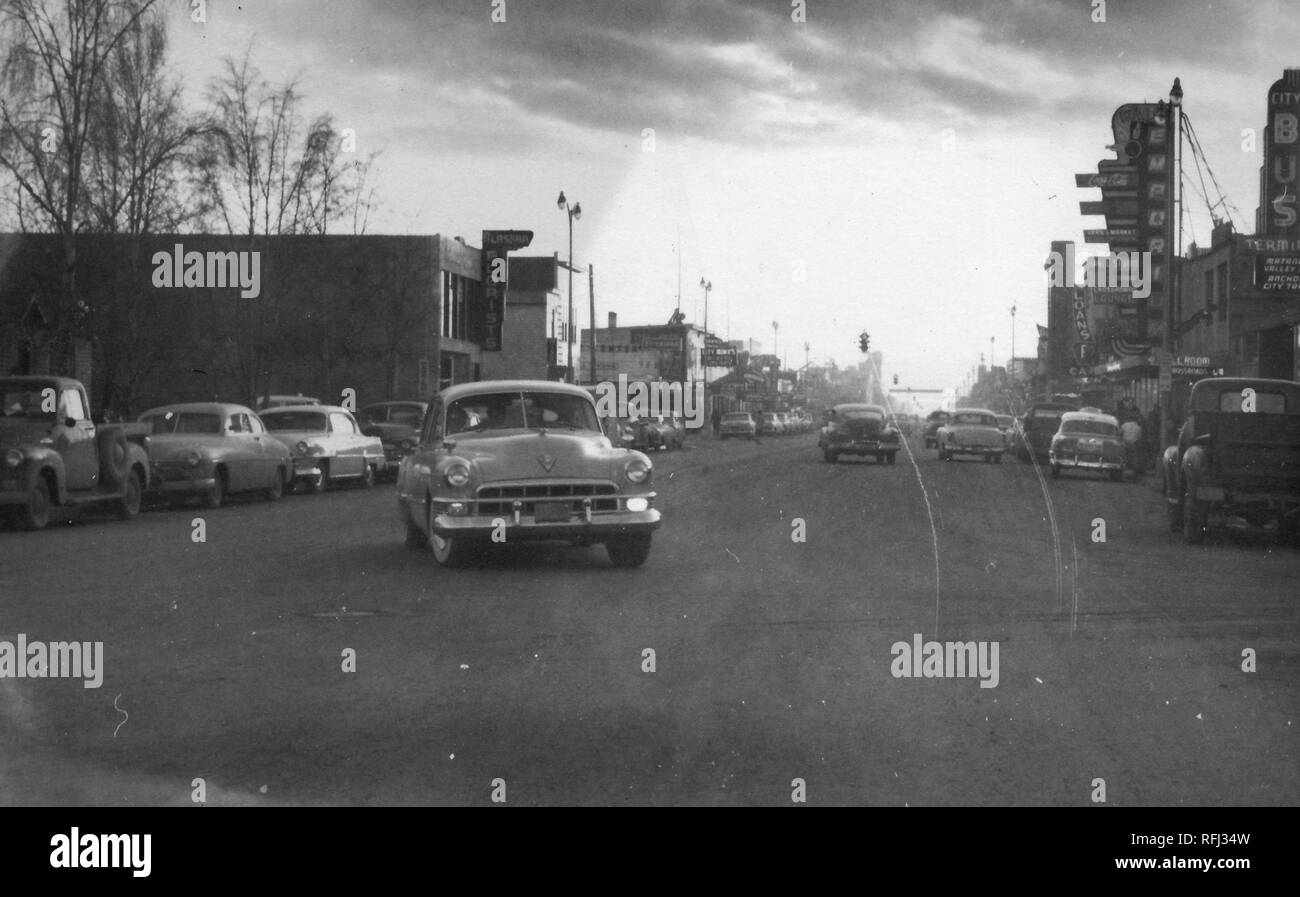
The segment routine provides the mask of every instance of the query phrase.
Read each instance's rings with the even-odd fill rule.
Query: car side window
[[[332,432],[337,435],[355,435],[356,430],[349,415],[342,412],[331,412],[329,416]]]
[[[228,432],[233,433],[239,433],[243,432],[240,416],[237,412],[228,417],[226,425]]]
[[[70,418],[76,421],[81,421],[87,418],[81,396],[80,391],[74,388],[69,388],[62,391],[59,404],[60,410],[58,417],[60,421]]]
[[[239,415],[243,431],[255,435],[260,435],[263,431],[260,425],[260,421],[253,415],[245,413]]]

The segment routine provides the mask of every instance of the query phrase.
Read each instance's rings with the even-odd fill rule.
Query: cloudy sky
[[[723,337],[756,339],[770,352],[778,321],[777,349],[796,367],[809,343],[812,361],[858,362],[856,333],[865,328],[884,355],[884,373],[915,387],[955,387],[983,354],[1002,364],[1009,354],[1014,302],[1016,354],[1034,354],[1035,322],[1046,323],[1044,259],[1052,239],[1076,239],[1103,221],[1080,216],[1077,202],[1101,196],[1075,187],[1074,176],[1108,157],[1110,115],[1118,104],[1160,100],[1180,76],[1188,113],[1241,229],[1253,228],[1260,155],[1243,150],[1243,128],[1263,129],[1267,89],[1286,67],[1300,66],[1300,10],[1292,0],[1109,0],[1104,23],[1093,22],[1095,0],[806,0],[806,22],[794,22],[792,0],[254,0],[208,0],[205,25],[172,10],[173,60],[195,105],[222,58],[252,49],[253,62],[274,82],[297,75],[311,112],[333,112],[340,127],[356,128],[360,152],[382,150],[377,183],[383,203],[370,232],[462,235],[475,244],[483,228],[527,228],[537,233],[529,253],[567,252],[567,218],[554,205],[560,189],[583,206],[575,232],[577,262],[595,266],[599,317],[617,310],[623,323],[664,323],[677,304],[679,256],[682,306],[689,320],[703,321],[701,275],[712,281],[709,327]],[[1207,204],[1189,190],[1184,242],[1209,240]]]

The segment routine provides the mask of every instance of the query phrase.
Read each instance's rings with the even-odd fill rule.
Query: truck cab
[[[24,528],[36,530],[46,527],[53,507],[108,503],[126,520],[138,515],[149,472],[144,430],[136,425],[97,425],[91,418],[85,387],[78,380],[61,377],[15,376],[0,378],[0,510],[15,515]]]

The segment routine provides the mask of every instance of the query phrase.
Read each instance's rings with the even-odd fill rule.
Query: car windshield
[[[222,418],[219,414],[204,412],[188,412],[166,411],[143,416],[141,421],[150,425],[152,434],[186,433],[195,434],[220,434]]]
[[[423,417],[423,410],[418,406],[395,406],[390,409],[388,420],[392,423],[413,427],[418,427]]]
[[[567,393],[534,391],[528,392],[511,391],[505,392],[474,394],[451,402],[447,405],[445,434],[449,435],[497,430],[536,428],[550,428],[602,432],[592,399]]]
[[[750,415],[747,413],[728,413],[724,415],[723,420],[729,422],[750,422]]]
[[[318,412],[290,411],[271,411],[260,414],[267,429],[271,431],[299,431],[324,432],[328,429],[326,415]]]
[[[1118,436],[1116,425],[1103,421],[1075,420],[1062,423],[1061,433],[1068,435],[1096,435],[1114,437]]]
[[[883,415],[875,410],[865,409],[849,409],[840,412],[839,417],[846,420],[883,419]]]
[[[975,413],[960,413],[953,416],[952,423],[966,425],[991,426],[996,426],[996,419],[991,415]]]
[[[0,407],[4,417],[13,417],[36,418],[52,417],[56,413],[52,407],[48,412],[42,410],[43,401],[42,392],[48,387],[19,387],[11,385],[2,386],[3,403]]]

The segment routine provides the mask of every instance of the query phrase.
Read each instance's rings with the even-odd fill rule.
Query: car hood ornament
[[[549,473],[555,465],[557,459],[553,456],[548,454],[543,454],[537,459],[545,471]]]

